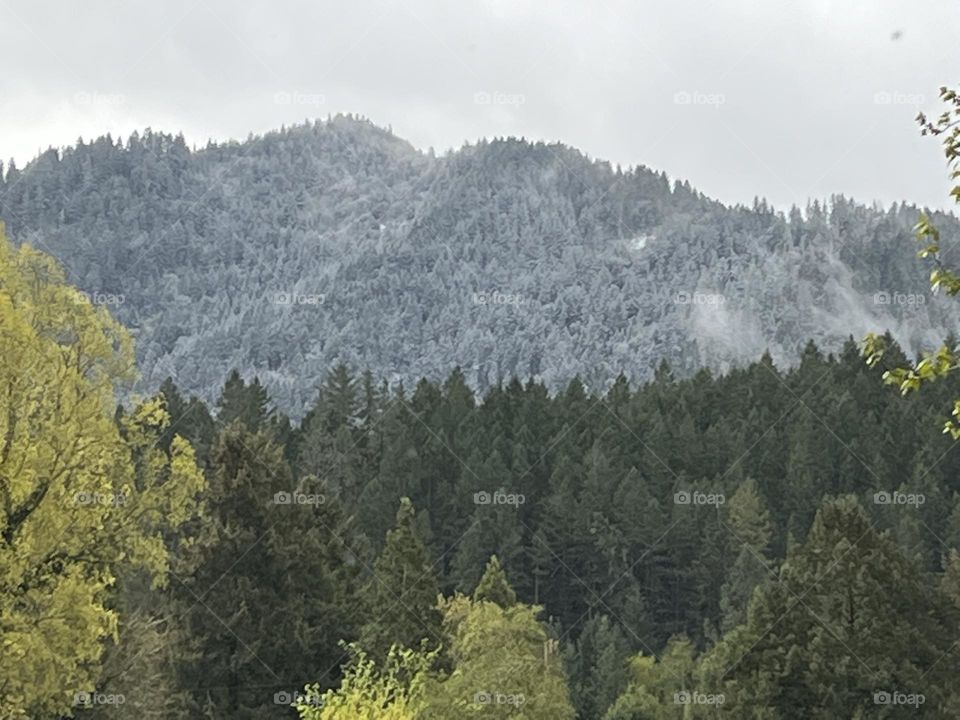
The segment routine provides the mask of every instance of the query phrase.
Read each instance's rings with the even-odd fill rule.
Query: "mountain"
[[[106,137],[43,153],[21,170],[11,164],[0,176],[0,215],[12,237],[54,254],[93,302],[106,304],[136,334],[144,387],[153,389],[167,376],[207,400],[231,367],[261,378],[282,409],[299,416],[329,367],[340,361],[400,380],[444,376],[457,364],[480,390],[508,375],[537,376],[554,388],[579,373],[589,385],[602,386],[623,371],[635,379],[649,376],[662,357],[680,374],[704,365],[721,370],[769,351],[777,363],[792,362],[809,339],[831,351],[849,336],[887,328],[911,351],[931,346],[954,328],[949,302],[930,296],[911,230],[919,211],[913,206],[869,207],[839,196],[782,214],[759,200],[751,207],[727,206],[645,167],[622,170],[565,146],[510,139],[486,140],[439,157],[424,152],[364,119],[341,116],[191,151],[182,138],[148,130],[122,142]],[[956,217],[938,215],[945,248],[960,238]]]

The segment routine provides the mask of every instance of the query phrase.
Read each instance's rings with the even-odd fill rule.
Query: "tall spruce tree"
[[[746,623],[729,633],[704,660],[702,683],[712,691],[725,693],[724,711],[732,716],[754,718],[778,717],[786,720],[815,717],[885,717],[884,698],[905,697],[894,713],[908,711],[906,698],[924,696],[922,712],[941,717],[956,699],[950,679],[960,668],[960,654],[943,628],[955,626],[956,611],[887,537],[875,530],[866,514],[853,497],[827,501],[819,511],[806,542],[787,557],[778,582],[765,585],[751,600]]]
[[[214,717],[261,718],[276,712],[273,694],[293,691],[309,678],[328,686],[338,681],[338,666],[344,659],[339,642],[356,638],[359,579],[358,570],[364,551],[334,499],[324,497],[317,488],[295,484],[281,449],[266,432],[252,433],[238,422],[223,430],[214,453],[208,503],[212,540],[201,551],[197,570],[189,579],[181,579],[182,599],[190,608],[186,618],[188,630],[199,646],[197,659],[183,663],[183,685],[191,690],[198,705]]]
[[[169,449],[174,437],[179,435],[189,441],[202,465],[206,466],[209,460],[211,450],[216,438],[216,424],[204,402],[193,395],[188,401],[184,399],[172,379],[168,377],[160,386],[159,393],[163,396],[166,408],[171,420],[170,425],[158,441],[161,448]]]
[[[721,619],[721,628],[725,632],[745,621],[748,604],[755,588],[770,576],[772,570],[768,555],[771,538],[770,519],[763,500],[758,491],[756,482],[751,478],[741,484],[729,502],[729,531],[734,560],[728,571],[722,588],[720,601]]]
[[[237,370],[232,370],[217,402],[217,418],[221,426],[226,426],[236,421],[242,424],[251,432],[256,432],[266,425],[273,413],[269,406],[269,398],[266,390],[256,377],[248,385]]]
[[[401,498],[394,528],[388,531],[384,548],[372,569],[372,576],[368,579],[364,594],[369,619],[361,629],[359,644],[374,659],[384,659],[392,645],[396,645],[412,649],[420,648],[423,640],[434,647],[440,643],[440,613],[437,606],[439,591],[432,565],[419,532],[414,508],[408,497]]]
[[[608,616],[603,614],[587,619],[576,641],[567,646],[564,653],[573,703],[580,718],[602,718],[604,714],[625,689],[629,679],[628,663],[632,648],[619,624]]]

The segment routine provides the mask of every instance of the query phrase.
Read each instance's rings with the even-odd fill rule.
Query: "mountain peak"
[[[226,367],[261,376],[283,408],[297,414],[329,367],[340,362],[411,381],[462,365],[480,389],[497,377],[532,376],[555,388],[577,374],[589,379],[646,376],[657,358],[667,358],[678,373],[705,366],[721,370],[769,352],[778,364],[792,361],[810,337],[823,349],[839,349],[847,335],[889,329],[911,351],[931,344],[953,327],[952,314],[925,290],[910,234],[917,210],[901,206],[886,212],[839,198],[785,218],[765,205],[727,207],[644,167],[622,171],[562,144],[499,136],[434,159],[366,118],[342,114],[191,152],[178,136],[147,130],[121,145],[108,137],[36,159],[11,183],[0,184],[0,214],[14,239],[52,251],[83,290],[97,297],[124,297],[113,310],[121,320],[139,325],[138,352],[148,388],[176,370],[200,388],[215,388]],[[955,218],[943,220],[943,237],[960,235]]]

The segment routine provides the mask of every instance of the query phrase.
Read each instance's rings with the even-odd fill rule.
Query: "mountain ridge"
[[[601,386],[622,372],[642,380],[663,357],[680,373],[704,366],[719,370],[756,359],[767,348],[777,363],[791,363],[809,339],[832,351],[848,336],[890,329],[905,348],[917,352],[955,329],[947,304],[929,293],[911,235],[919,209],[901,203],[881,211],[839,196],[782,214],[758,199],[752,207],[723,204],[642,165],[624,170],[563,145],[509,138],[485,140],[439,156],[420,150],[367,120],[338,116],[190,151],[181,137],[146,130],[119,144],[108,137],[42,154],[22,169],[8,169],[0,183],[0,214],[14,239],[49,251],[65,265],[69,279],[93,298],[115,298],[111,310],[136,332],[144,387],[156,387],[166,375],[207,400],[232,367],[261,378],[282,409],[298,416],[329,367],[340,361],[400,380],[442,376],[458,365],[479,390],[508,375],[533,376],[556,388],[575,375]],[[950,214],[934,213],[948,248],[960,235],[960,223]]]

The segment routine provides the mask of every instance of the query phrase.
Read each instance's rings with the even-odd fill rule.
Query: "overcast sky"
[[[956,0],[655,0],[614,1],[460,0],[374,0],[229,2],[225,0],[103,1],[0,0],[4,50],[0,84],[0,157],[14,157],[21,166],[41,149],[107,133],[124,136],[144,127],[184,133],[190,143],[235,138],[339,111],[362,114],[422,148],[449,149],[485,136],[513,135],[560,141],[622,166],[642,164],[689,181],[707,194],[731,203],[764,196],[779,208],[840,192],[866,202],[906,200],[945,208],[948,182],[937,141],[919,137],[913,118],[919,109],[937,110],[937,87],[960,82],[960,2]]]

